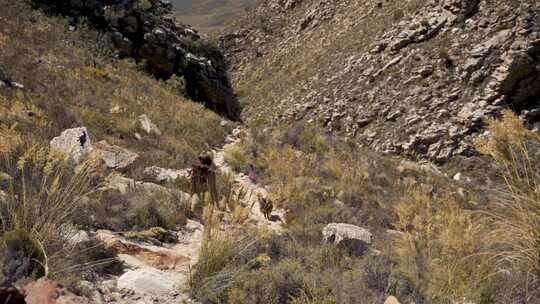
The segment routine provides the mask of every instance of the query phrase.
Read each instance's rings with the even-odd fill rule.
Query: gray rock
[[[69,156],[72,161],[77,164],[84,160],[85,157],[94,149],[91,143],[90,137],[86,128],[84,127],[77,128],[69,129],[63,131],[60,136],[53,138],[50,143],[51,149],[61,152]]]
[[[138,154],[124,148],[117,146],[108,144],[106,141],[100,141],[94,145],[95,151],[105,162],[106,166],[113,169],[124,169],[130,165],[138,158]]]
[[[362,255],[367,250],[367,246],[372,243],[373,236],[368,230],[354,225],[343,223],[330,223],[322,231],[324,244],[332,244],[345,249],[356,255]]]
[[[175,170],[162,168],[155,166],[145,168],[144,173],[145,178],[158,182],[171,182],[181,177],[187,178],[190,173],[185,170]]]
[[[184,203],[188,204],[191,200],[191,195],[176,189],[167,188],[153,183],[136,181],[118,174],[113,174],[108,180],[106,185],[101,190],[115,190],[124,195],[128,194],[143,199],[153,195],[161,195],[175,200],[180,204]]]
[[[160,130],[149,118],[146,114],[142,114],[144,115],[139,116],[138,122],[141,129],[145,131],[147,134],[151,134],[159,136],[162,134]]]

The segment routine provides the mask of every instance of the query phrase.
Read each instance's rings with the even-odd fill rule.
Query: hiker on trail
[[[193,166],[191,173],[191,195],[197,194],[200,200],[204,203],[205,197],[206,192],[209,192],[212,202],[217,207],[219,202],[217,187],[216,182],[216,171],[214,163],[212,157],[209,153],[202,153],[198,158],[198,163]]]

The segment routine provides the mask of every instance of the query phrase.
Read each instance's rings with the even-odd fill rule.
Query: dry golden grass
[[[497,266],[496,270],[508,270],[521,274],[523,281],[520,288],[528,291],[528,287],[540,285],[540,158],[538,154],[540,143],[540,135],[524,128],[522,122],[510,111],[505,111],[501,120],[489,120],[490,138],[477,141],[477,146],[480,151],[492,157],[499,166],[501,175],[506,183],[506,188],[499,194],[500,198],[492,208],[484,213],[486,219],[485,224],[492,228],[486,239],[489,246],[486,253],[491,261],[495,261]]]
[[[454,201],[446,199],[435,199],[420,191],[416,190],[410,193],[408,198],[396,205],[396,213],[398,217],[395,227],[402,233],[395,243],[395,251],[399,259],[399,266],[402,272],[415,284],[417,289],[431,301],[437,300],[458,301],[480,292],[489,273],[488,261],[481,256],[483,243],[479,241],[484,230],[471,211],[463,210]]]
[[[17,239],[34,248],[28,249],[39,256],[40,267],[34,267],[33,272],[39,271],[39,275],[45,275],[49,273],[49,267],[52,275],[67,264],[58,262],[73,254],[74,246],[70,246],[70,239],[76,231],[73,227],[73,219],[83,206],[84,199],[96,192],[103,177],[103,163],[96,159],[92,158],[74,167],[66,156],[39,145],[30,145],[24,141],[17,145],[13,141],[10,150],[0,152],[0,172],[7,176],[0,185],[0,191],[4,194],[0,200],[0,239],[2,243]],[[37,269],[44,268],[43,272]]]
[[[506,112],[503,121],[490,121],[491,138],[477,143],[480,150],[493,156],[498,161],[507,190],[490,191],[490,198],[498,197],[501,201],[475,205],[469,200],[471,196],[459,194],[455,182],[441,175],[413,167],[397,170],[397,162],[382,158],[344,142],[323,136],[308,127],[289,129],[262,137],[256,126],[252,131],[252,141],[245,141],[228,153],[227,160],[235,163],[235,168],[248,168],[257,172],[277,205],[287,210],[287,234],[284,240],[260,237],[265,249],[255,252],[269,254],[271,261],[260,269],[247,270],[231,262],[214,276],[234,273],[234,283],[228,287],[227,299],[240,303],[275,301],[279,303],[357,303],[352,295],[359,293],[368,302],[383,302],[385,293],[396,295],[400,300],[418,303],[443,303],[470,301],[477,303],[506,303],[520,299],[533,299],[538,282],[538,181],[538,162],[535,151],[540,151],[538,135],[525,130],[516,117]],[[369,228],[374,232],[376,241],[372,246],[379,253],[360,258],[349,256],[346,252],[322,246],[320,231],[328,222],[346,222]],[[294,276],[285,278],[279,274],[300,271],[304,279],[297,281]],[[469,189],[477,194],[487,190]],[[298,286],[292,290],[281,284]],[[386,229],[398,230],[388,235]]]

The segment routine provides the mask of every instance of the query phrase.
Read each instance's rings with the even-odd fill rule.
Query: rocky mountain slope
[[[233,81],[246,107],[244,118],[253,121],[259,119],[270,123],[303,121],[321,126],[330,132],[344,135],[383,153],[404,155],[414,158],[423,158],[441,163],[456,155],[470,155],[472,139],[481,132],[486,117],[498,116],[502,109],[510,108],[525,119],[531,128],[539,129],[540,93],[540,4],[536,1],[499,0],[495,1],[472,0],[392,1],[302,1],[263,1],[258,7],[221,37],[221,45],[226,52],[232,71]]]

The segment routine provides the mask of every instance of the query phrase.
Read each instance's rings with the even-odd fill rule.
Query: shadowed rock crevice
[[[210,57],[205,50],[191,47],[202,38],[192,29],[188,26],[177,23],[175,19],[169,15],[172,8],[170,2],[162,0],[72,0],[68,1],[46,0],[33,0],[34,5],[51,14],[59,14],[69,17],[73,23],[84,20],[94,27],[107,33],[120,55],[124,57],[131,57],[140,62],[144,62],[147,70],[157,78],[166,79],[174,75],[183,76],[186,81],[188,97],[203,104],[207,107],[228,118],[234,120],[238,120],[240,109],[238,101],[228,80],[226,72],[223,68],[223,58],[219,52],[212,52]]]

